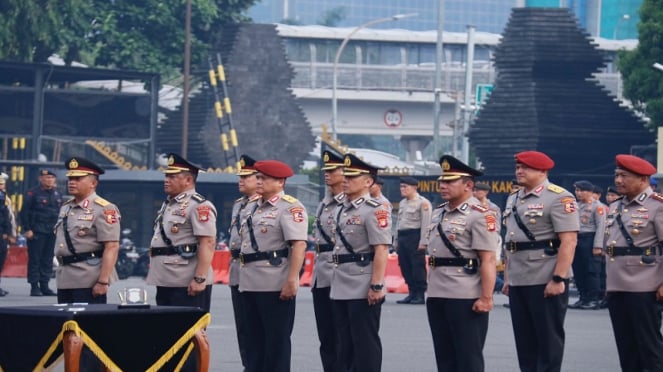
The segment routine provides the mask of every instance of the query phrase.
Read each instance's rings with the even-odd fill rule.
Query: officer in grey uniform
[[[477,182],[474,187],[473,194],[474,197],[479,200],[482,207],[490,209],[496,216],[498,221],[502,220],[501,216],[502,212],[500,207],[494,203],[487,197],[491,189],[489,184],[484,182]],[[497,227],[499,232],[502,229],[499,222]]]
[[[284,193],[285,180],[294,173],[287,164],[274,160],[257,161],[254,166],[258,173],[257,192],[262,196],[252,207],[240,230],[242,242],[240,257],[240,271],[239,290],[246,321],[247,371],[251,372],[266,371],[290,371],[291,343],[290,338],[294,324],[296,297],[299,284],[299,273],[304,261],[308,226],[308,218],[304,206],[295,198]]]
[[[330,295],[332,302],[337,339],[337,371],[360,371],[365,372],[380,371],[382,362],[382,347],[379,334],[381,307],[385,297],[384,279],[388,255],[388,248],[392,240],[390,211],[378,202],[370,198],[369,189],[377,176],[378,168],[364,162],[351,154],[346,154],[344,160],[344,174],[343,189],[347,199],[335,210],[336,231],[334,253],[332,257],[334,264]]]
[[[312,282],[312,291],[315,316],[320,346],[319,350],[324,371],[335,371],[336,341],[335,332],[330,294],[331,280],[333,272],[332,252],[335,244],[335,212],[338,205],[344,201],[346,195],[342,192],[343,182],[343,157],[329,151],[323,151],[323,166],[324,176],[327,192],[317,208],[314,231],[317,252]]]
[[[146,282],[156,286],[156,304],[163,306],[186,306],[199,307],[209,313],[213,280],[211,264],[215,249],[217,232],[216,228],[217,212],[213,204],[195,191],[195,182],[202,168],[171,152],[168,156],[168,165],[164,172],[165,176],[164,190],[168,197],[161,207],[155,220],[154,233],[150,250],[151,260]]]
[[[507,254],[507,261],[503,293],[508,295],[520,370],[525,371],[560,371],[562,365],[565,333],[564,322],[568,301],[568,277],[577,241],[579,222],[576,200],[568,191],[548,181],[548,171],[553,168],[554,162],[546,154],[536,151],[526,151],[515,154],[516,166],[515,174],[521,189],[509,196],[504,213],[506,228],[505,246]]]
[[[243,196],[234,202],[231,215],[232,218],[229,230],[229,245],[231,257],[229,268],[229,284],[231,291],[231,296],[239,350],[243,367],[246,368],[247,364],[246,359],[246,354],[251,345],[246,345],[246,320],[242,309],[239,288],[240,264],[239,258],[241,250],[241,239],[240,230],[250,211],[260,196],[257,192],[257,170],[253,167],[256,161],[248,155],[240,155],[240,168],[237,174],[239,177],[238,187]]]
[[[412,177],[401,177],[400,182],[400,188],[402,199],[399,204],[396,235],[394,240],[397,244],[398,262],[404,278],[409,288],[409,294],[403,299],[396,302],[400,304],[425,304],[424,296],[426,289],[426,268],[425,258],[426,246],[424,236],[425,229],[430,223],[432,210],[431,203],[417,192],[418,181]]]
[[[602,297],[600,289],[601,261],[602,257],[594,255],[593,251],[598,249],[599,253],[603,246],[603,234],[605,227],[605,212],[600,202],[593,198],[594,185],[584,179],[574,183],[576,198],[578,202],[580,225],[577,245],[572,266],[574,278],[580,297],[578,301],[567,307],[577,309],[599,309],[599,301]]]
[[[58,303],[106,303],[109,285],[118,278],[114,269],[119,249],[120,231],[120,213],[117,206],[95,194],[100,175],[104,174],[104,170],[91,161],[80,157],[73,157],[65,161],[68,180],[68,193],[74,197],[61,207],[55,227],[55,256],[59,263],[56,273],[57,293]]]
[[[369,191],[371,198],[381,203],[384,207],[389,209],[391,213],[392,209],[393,211],[393,206],[391,202],[386,198],[382,192],[382,189],[385,181],[382,177],[377,177],[374,183],[370,188]]]
[[[624,196],[610,204],[606,223],[605,245],[607,280],[607,302],[620,360],[620,366],[623,371],[663,371],[663,338],[661,334],[661,320],[660,305],[663,300],[663,261],[662,257],[663,225],[663,195],[654,192],[649,184],[649,176],[656,174],[656,168],[646,160],[630,155],[616,155],[615,190]]]
[[[484,370],[483,349],[488,328],[488,313],[493,307],[493,291],[496,279],[496,253],[499,248],[498,220],[493,211],[485,207],[473,195],[474,177],[484,175],[480,171],[473,169],[452,156],[444,155],[440,160],[442,175],[438,178],[441,196],[446,202],[434,209],[431,224],[427,225],[425,234],[429,257],[427,312],[433,340],[438,371],[478,372]]]

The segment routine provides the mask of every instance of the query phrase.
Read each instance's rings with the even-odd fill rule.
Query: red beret
[[[645,160],[636,156],[624,154],[616,155],[616,163],[617,167],[639,175],[648,176],[655,174],[657,170],[652,164]]]
[[[549,170],[553,168],[555,164],[553,160],[545,154],[541,152],[535,151],[526,151],[515,154],[515,158],[516,162],[521,163],[531,168],[539,170],[545,171]]]
[[[293,170],[286,164],[282,162],[275,160],[262,160],[264,161],[259,161],[254,164],[254,168],[258,171],[262,173],[267,176],[275,178],[287,178],[294,175]]]

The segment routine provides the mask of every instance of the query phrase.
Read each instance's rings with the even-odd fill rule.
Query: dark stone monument
[[[491,96],[481,110],[469,133],[469,141],[487,174],[513,173],[515,153],[526,150],[538,150],[549,154],[556,162],[554,174],[611,174],[614,170],[614,154],[630,152],[632,146],[651,145],[655,140],[654,134],[646,129],[644,122],[628,109],[622,106],[590,75],[604,65],[604,58],[567,8],[514,8],[504,32],[502,41],[495,51],[494,58],[498,74]]]

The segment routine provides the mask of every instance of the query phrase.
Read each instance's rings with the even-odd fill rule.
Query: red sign
[[[402,123],[402,121],[403,117],[401,112],[397,110],[393,109],[390,109],[385,112],[384,117],[384,122],[386,126],[391,128],[395,128],[399,127]]]

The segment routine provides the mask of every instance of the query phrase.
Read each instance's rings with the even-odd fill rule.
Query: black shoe
[[[578,309],[585,304],[586,304],[586,301],[579,299],[579,300],[572,304],[570,304],[569,303],[568,308],[573,309]]]
[[[409,295],[407,296],[401,300],[397,300],[396,303],[401,304],[408,304],[412,302],[413,296],[411,294],[407,294]]]
[[[599,306],[598,304],[599,309],[604,309],[608,308],[608,304],[606,299],[603,299],[599,301]]]
[[[3,297],[9,294],[10,293],[4,290],[5,289],[0,288],[0,297]]]
[[[421,296],[419,296],[413,297],[409,303],[410,304],[414,305],[418,305],[425,304],[425,299],[423,295]]]
[[[599,302],[594,300],[592,301],[586,301],[585,303],[581,304],[579,308],[585,310],[595,310],[599,309]]]
[[[57,296],[57,293],[51,290],[51,289],[47,287],[43,288],[42,286],[41,293],[44,296]]]
[[[30,296],[38,297],[42,296],[42,291],[37,287],[32,287],[30,292]]]

